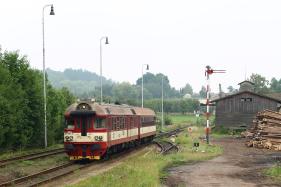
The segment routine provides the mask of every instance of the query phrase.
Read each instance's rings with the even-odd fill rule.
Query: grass
[[[271,180],[275,180],[276,182],[281,183],[281,166],[279,161],[277,161],[276,163],[275,161],[275,166],[271,168],[267,169],[262,172],[263,175],[268,176]]]
[[[54,144],[56,145],[51,145],[53,146],[48,147],[45,149],[41,148],[43,149],[36,149],[24,151],[18,151],[13,154],[12,152],[3,154],[4,155],[0,155],[0,160],[1,160],[17,157],[26,155],[36,153],[45,151],[59,148],[63,148],[63,145],[61,144]]]
[[[179,143],[179,145],[181,152],[176,154],[156,155],[156,147],[148,147],[142,152],[136,156],[127,159],[117,166],[102,173],[94,175],[71,186],[78,187],[89,186],[93,186],[93,183],[96,186],[141,186],[161,186],[161,181],[170,176],[164,171],[170,167],[179,165],[184,164],[188,162],[193,162],[207,160],[219,155],[223,152],[221,148],[216,146],[208,146],[202,142],[198,140],[199,136],[205,133],[205,128],[199,127],[194,127],[194,131],[190,132],[186,129],[174,139]],[[200,142],[200,147],[198,147],[198,152],[193,151],[196,149],[192,146],[196,142]],[[162,141],[168,141],[163,138]]]

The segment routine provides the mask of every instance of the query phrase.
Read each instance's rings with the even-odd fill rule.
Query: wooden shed
[[[218,99],[210,101],[210,103],[216,103],[216,126],[222,126],[228,128],[251,128],[253,123],[254,116],[260,111],[267,109],[277,111],[278,107],[281,102],[281,100],[264,95],[253,92],[248,91],[244,91],[235,94]]]

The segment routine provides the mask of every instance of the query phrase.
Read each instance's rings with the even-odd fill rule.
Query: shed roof
[[[279,99],[278,99],[271,97],[261,94],[259,94],[254,92],[246,91],[242,91],[244,92],[239,92],[232,95],[227,96],[225,97],[210,101],[210,103],[216,102],[222,100],[234,97],[235,96],[245,93],[247,93],[261,97],[273,100],[279,103],[281,103],[281,100]]]
[[[253,85],[254,85],[256,84],[250,81],[245,81],[247,80],[244,81],[237,84],[239,85],[245,82],[249,83]]]

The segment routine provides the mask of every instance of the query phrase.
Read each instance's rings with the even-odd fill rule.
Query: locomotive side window
[[[130,127],[132,130],[133,126],[133,117],[131,117],[130,123]]]
[[[65,121],[65,128],[68,129],[74,129],[74,127],[75,123],[74,118],[66,118]]]
[[[113,117],[111,117],[111,131],[113,131]]]
[[[88,117],[88,129],[91,129],[91,117]]]
[[[80,117],[77,117],[76,120],[76,128],[79,129],[80,129]]]
[[[125,121],[124,123],[124,117],[122,117],[122,128],[125,129],[125,124],[124,126]]]
[[[106,124],[106,118],[102,117],[97,117],[95,118],[94,119],[94,128],[105,128]]]

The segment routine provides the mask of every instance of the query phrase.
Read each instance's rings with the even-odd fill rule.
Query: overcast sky
[[[184,0],[138,0],[87,0],[80,1],[62,0],[51,1],[47,0],[0,0],[0,44],[3,50],[11,51],[19,49],[21,54],[27,54],[31,67],[43,70],[42,10],[44,6],[53,3],[56,16],[50,16],[50,7],[45,7],[45,34],[46,68],[62,71],[66,68],[83,69],[100,74],[100,37],[109,36],[109,45],[105,45],[105,40],[102,40],[102,62],[103,66],[102,75],[119,82],[128,81],[132,84],[136,84],[136,79],[142,76],[142,64],[149,64],[151,73],[162,73],[168,76],[171,86],[178,89],[187,83],[191,84],[195,92],[199,91],[202,85],[206,84],[204,73],[206,65],[210,65],[214,70],[226,70],[225,74],[211,74],[211,88],[212,92],[218,92],[218,84],[222,84],[224,91],[230,85],[238,89],[237,84],[245,79],[245,65],[248,79],[251,73],[260,74],[270,80],[273,76],[280,80],[281,44],[281,0],[274,0],[238,0],[204,1],[196,0],[192,1]]]

